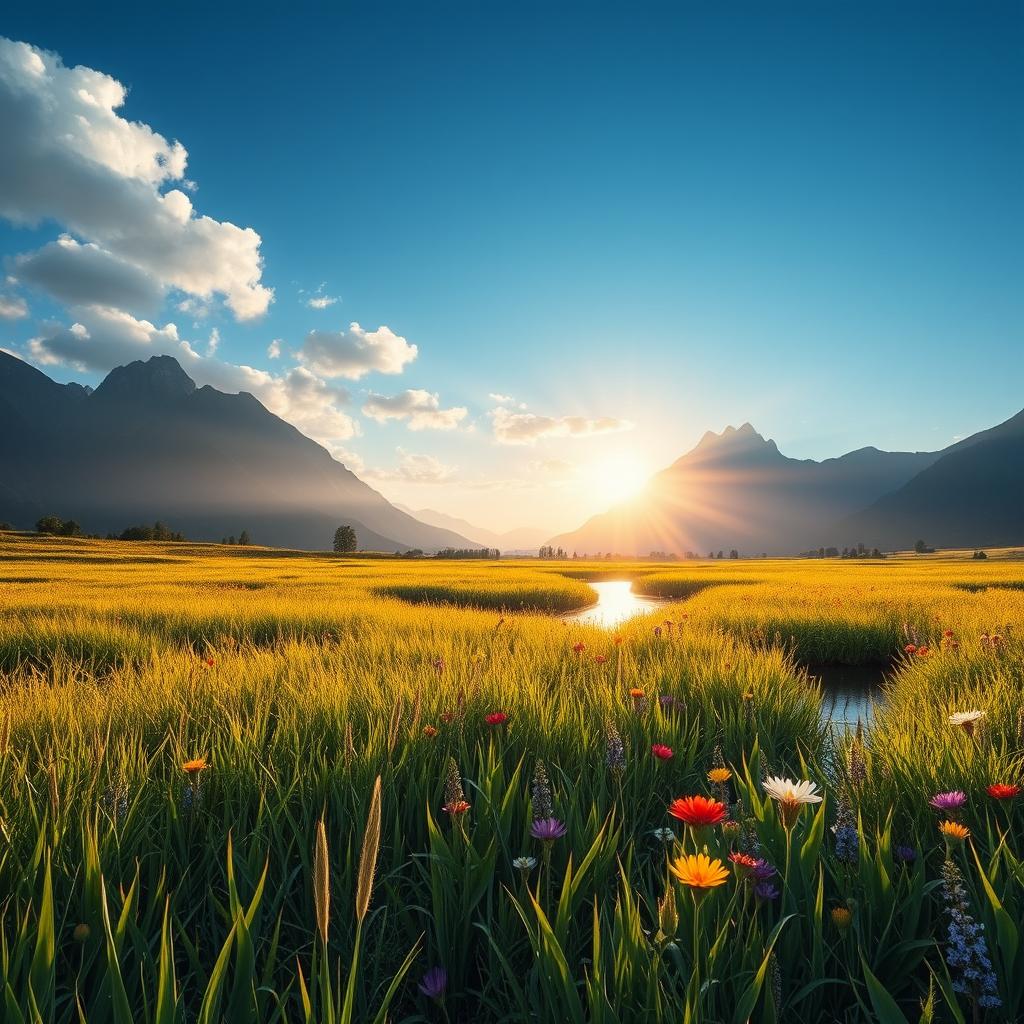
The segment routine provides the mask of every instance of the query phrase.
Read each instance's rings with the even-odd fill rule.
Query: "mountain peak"
[[[183,369],[175,358],[165,355],[155,355],[144,361],[140,360],[113,369],[94,392],[95,397],[123,399],[137,401],[182,399],[190,396],[196,389],[196,385]]]
[[[728,424],[720,434],[709,430],[702,437],[695,450],[726,446],[731,448],[740,447],[748,449],[765,448],[776,449],[775,441],[766,440],[749,422],[745,422],[738,428]]]

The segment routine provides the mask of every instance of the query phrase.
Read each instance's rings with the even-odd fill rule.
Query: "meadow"
[[[262,1021],[815,1022],[1015,1021],[1024,1017],[1024,796],[1015,790],[1024,780],[1024,563],[1019,552],[991,552],[987,562],[947,554],[868,561],[745,560],[662,564],[374,559],[208,545],[89,541],[0,533],[0,1004],[3,1021],[171,1024]],[[870,722],[849,733],[821,721],[822,698],[805,665],[880,665],[889,673]],[[593,601],[589,580],[632,578],[635,590],[666,602],[611,632],[560,617]]]

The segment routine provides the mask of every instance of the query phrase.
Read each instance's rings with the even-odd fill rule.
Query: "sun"
[[[651,469],[645,460],[631,452],[620,451],[602,455],[585,465],[581,471],[581,476],[596,500],[604,503],[617,504],[637,496],[644,488],[651,476]]]

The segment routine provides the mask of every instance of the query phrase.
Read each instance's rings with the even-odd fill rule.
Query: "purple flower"
[[[663,694],[659,696],[659,703],[664,710],[671,710],[675,704],[675,697],[670,694]]]
[[[777,869],[763,858],[758,858],[753,866],[749,871],[749,877],[755,882],[759,883],[766,882],[777,874]]]
[[[432,999],[440,999],[445,993],[448,982],[447,971],[442,967],[433,967],[425,973],[417,988],[426,996]]]
[[[567,831],[567,827],[557,819],[553,817],[539,819],[534,821],[531,827],[531,835],[535,838],[548,842],[563,837]]]
[[[897,862],[909,864],[914,862],[917,857],[917,851],[913,846],[898,844],[893,848],[893,857]]]
[[[754,888],[755,897],[760,901],[769,901],[778,898],[779,892],[775,885],[767,881],[757,883]]]
[[[963,808],[967,801],[966,794],[962,791],[950,791],[936,794],[928,803],[934,809],[943,813],[948,813],[957,811]]]

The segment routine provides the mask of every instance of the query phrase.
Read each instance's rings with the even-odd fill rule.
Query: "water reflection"
[[[887,667],[883,665],[808,665],[808,674],[822,686],[822,719],[833,726],[843,729],[853,728],[859,720],[866,724],[872,719],[873,709],[880,701],[880,687],[885,680]]]
[[[565,621],[601,626],[607,628],[615,626],[637,615],[643,614],[654,610],[664,603],[661,599],[648,597],[634,593],[631,588],[631,581],[616,581],[592,582],[588,584],[598,593],[598,599],[596,604],[576,612],[571,612],[564,616]]]

